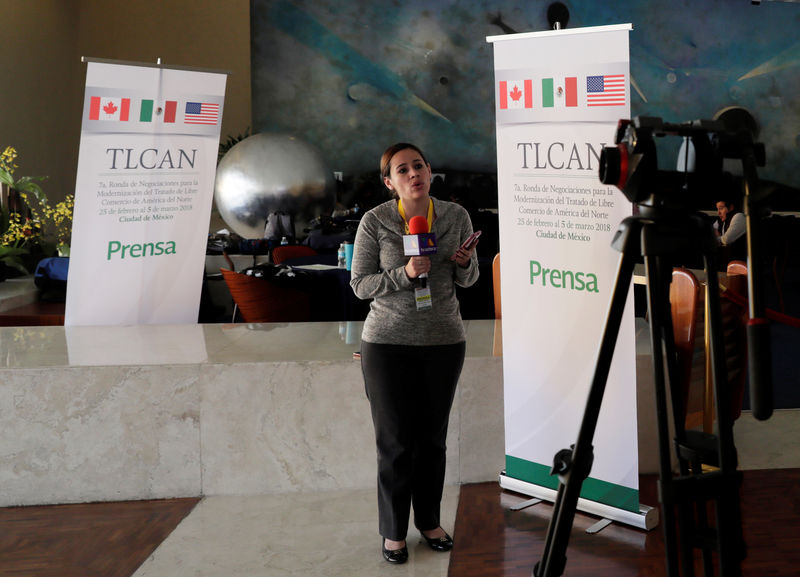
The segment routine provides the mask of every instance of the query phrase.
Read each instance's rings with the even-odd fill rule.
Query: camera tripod
[[[745,555],[739,499],[741,476],[737,468],[725,359],[717,262],[717,242],[710,224],[700,215],[677,210],[639,205],[641,214],[624,219],[611,245],[622,253],[594,374],[577,440],[570,450],[563,450],[556,454],[552,473],[559,475],[560,482],[542,558],[533,569],[533,577],[555,577],[563,573],[566,565],[566,550],[583,481],[589,476],[593,458],[592,442],[635,264],[643,258],[647,281],[647,295],[655,390],[659,460],[658,489],[661,503],[667,573],[671,577],[694,575],[694,549],[701,549],[704,574],[713,575],[715,552],[720,574],[727,577],[741,575],[740,564]],[[715,435],[685,429],[683,397],[680,390],[669,298],[669,288],[673,269],[683,255],[699,255],[703,257],[708,283],[707,300],[710,341],[710,356],[718,430]],[[674,445],[678,459],[679,473],[672,473],[669,431],[670,417],[675,431]],[[711,527],[708,517],[709,503],[714,505],[715,524]],[[702,464],[715,465],[713,472],[703,472]],[[670,416],[667,394],[673,408]],[[669,392],[664,378],[669,378]]]

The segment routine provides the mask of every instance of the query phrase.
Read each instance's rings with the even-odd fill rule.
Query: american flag
[[[587,106],[616,106],[625,105],[626,101],[626,82],[624,73],[623,74],[609,75],[587,76],[586,82],[587,94]]]
[[[217,125],[219,118],[219,104],[191,102],[186,103],[184,122],[186,124],[198,124]]]

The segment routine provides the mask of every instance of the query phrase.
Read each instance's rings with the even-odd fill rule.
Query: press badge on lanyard
[[[430,287],[427,286],[423,287],[417,287],[414,292],[416,305],[417,310],[421,310],[428,309],[432,308],[432,301]]]

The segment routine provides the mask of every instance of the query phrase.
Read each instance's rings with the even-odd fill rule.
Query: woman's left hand
[[[454,255],[456,263],[463,268],[468,268],[471,258],[476,246],[479,241],[475,241],[469,249],[463,248],[459,248]]]

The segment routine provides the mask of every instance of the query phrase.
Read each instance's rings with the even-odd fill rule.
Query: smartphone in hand
[[[463,242],[459,248],[459,250],[464,249],[470,249],[476,244],[478,239],[483,232],[479,230],[480,231],[476,231],[472,234]],[[451,260],[455,260],[456,257],[455,254],[451,256]]]

